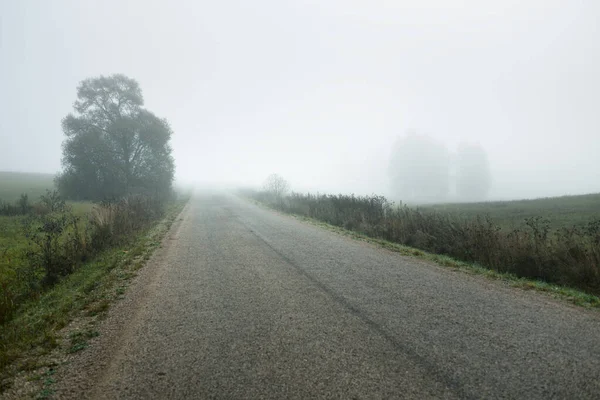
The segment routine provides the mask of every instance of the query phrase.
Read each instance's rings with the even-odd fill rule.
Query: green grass
[[[5,315],[9,315],[13,307],[15,299],[23,296],[31,290],[27,286],[26,281],[21,274],[27,274],[26,267],[25,252],[28,247],[28,242],[23,232],[23,223],[25,217],[18,216],[12,217],[0,216],[0,324]]]
[[[42,294],[38,299],[31,300],[20,306],[13,318],[0,327],[0,393],[10,385],[11,377],[20,371],[38,369],[45,365],[38,362],[45,355],[60,345],[59,332],[77,315],[95,316],[106,312],[112,303],[121,297],[129,281],[149,258],[153,250],[160,245],[162,239],[186,203],[185,199],[170,205],[165,217],[151,227],[136,235],[127,245],[105,251],[64,278],[56,285]],[[87,345],[88,340],[96,335],[95,330],[89,330],[70,335],[65,352],[74,352],[83,350]]]
[[[93,208],[94,207],[94,203],[90,202],[85,202],[81,201],[83,202],[67,202],[67,203],[72,209],[74,214],[78,216],[83,217],[87,215]]]
[[[4,251],[8,251],[15,250],[25,242],[25,239],[22,234],[22,223],[25,217],[19,216],[14,217],[0,216],[0,260]]]
[[[0,315],[2,315],[2,295],[13,298],[15,293],[19,297],[29,289],[25,287],[21,274],[28,272],[23,269],[25,264],[24,253],[28,243],[23,231],[23,224],[27,218],[26,216],[0,216]],[[53,189],[54,184],[53,180],[54,176],[50,174],[45,174],[10,172],[0,172],[0,201],[13,202],[24,193],[28,195],[31,203],[35,203],[39,201],[40,196]],[[93,207],[92,202],[69,202],[74,214],[82,218],[82,228],[87,222],[87,215]]]
[[[13,203],[24,193],[28,195],[30,200],[37,200],[40,196],[44,194],[46,190],[50,190],[54,188],[54,174],[11,172],[4,172],[0,171],[0,200]]]
[[[85,330],[81,330],[75,331],[69,334],[70,346],[67,352],[70,353],[74,353],[83,350],[88,347],[88,340],[93,338],[99,336],[99,332],[95,330],[91,329],[87,329]]]
[[[504,229],[510,230],[523,227],[525,218],[540,216],[548,219],[552,228],[559,228],[584,225],[594,218],[600,218],[600,194],[587,194],[589,195],[567,196],[526,200],[471,203],[456,203],[421,206],[421,210],[434,210],[468,218],[472,218],[478,215],[490,215],[495,222]]]
[[[26,216],[0,216],[0,324],[2,320],[1,316],[8,311],[2,307],[7,305],[9,301],[14,304],[14,299],[24,298],[32,290],[27,285],[27,279],[24,279],[25,274],[33,273],[28,268],[25,252],[29,246],[28,240],[25,236],[23,228],[24,223],[28,217]],[[84,229],[88,221],[87,216],[93,205],[92,203],[70,203],[75,215],[81,218],[81,228]]]

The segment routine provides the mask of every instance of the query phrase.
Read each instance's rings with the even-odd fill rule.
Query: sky
[[[71,112],[78,83],[85,78],[122,72],[140,83],[148,109],[169,121],[174,131],[172,142],[179,182],[260,185],[269,173],[280,173],[296,191],[388,193],[390,189],[388,166],[394,141],[408,132],[423,133],[454,150],[462,143],[480,144],[487,152],[493,177],[490,198],[509,199],[600,192],[600,2],[593,0],[466,1],[419,0],[275,0],[233,1],[0,0],[0,170],[57,173],[61,168],[61,119]]]

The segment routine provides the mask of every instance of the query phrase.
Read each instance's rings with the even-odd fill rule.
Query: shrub
[[[83,249],[80,243],[74,244],[75,240],[81,240],[78,226],[79,218],[73,215],[70,209],[63,204],[61,205],[49,207],[51,211],[43,214],[30,217],[25,223],[25,235],[31,245],[27,251],[27,257],[33,269],[40,268],[44,271],[43,284],[50,285],[56,283],[60,277],[70,273],[75,267],[74,261],[82,258]]]
[[[158,218],[162,215],[164,208],[162,202],[158,199],[150,196],[142,195],[130,195],[118,201],[105,201],[94,207],[91,213],[90,219],[91,231],[91,244],[97,250],[103,249],[127,238],[127,236],[145,227],[152,221]]]
[[[46,194],[40,197],[40,202],[43,208],[48,212],[64,212],[67,208],[65,200],[59,195],[58,191],[55,190],[51,191],[46,189]]]

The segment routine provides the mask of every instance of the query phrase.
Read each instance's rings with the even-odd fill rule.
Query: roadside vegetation
[[[38,358],[59,345],[60,330],[79,312],[84,311],[91,315],[103,314],[116,296],[122,295],[126,283],[144,263],[185,204],[186,197],[178,196],[173,189],[174,163],[170,148],[171,129],[168,123],[144,108],[141,90],[137,82],[123,75],[85,79],[78,87],[74,113],[64,118],[62,125],[66,137],[63,146],[63,171],[55,178],[42,174],[0,173],[0,392],[9,386],[16,373],[40,367]],[[81,351],[96,333],[92,330],[71,334],[68,352]]]
[[[96,206],[89,212],[79,217],[86,234],[80,234],[80,247],[72,245],[57,247],[58,253],[52,256],[59,262],[53,265],[60,273],[55,282],[48,281],[45,266],[37,264],[37,258],[22,257],[0,267],[0,276],[2,287],[7,289],[4,299],[4,319],[0,325],[0,393],[11,385],[12,377],[21,372],[33,371],[41,367],[48,367],[42,357],[61,345],[61,330],[74,318],[81,314],[94,318],[102,315],[109,309],[112,302],[123,295],[130,279],[135,276],[136,270],[143,266],[186,204],[188,194],[180,194],[175,198],[163,205],[154,219],[132,221],[132,211],[141,204],[132,200],[133,207],[121,203]],[[93,329],[89,332],[71,333],[65,351],[72,352],[83,350],[87,345],[86,338],[94,333]],[[11,240],[20,242],[21,255],[36,251],[38,245],[32,245],[16,231]],[[61,236],[62,240],[73,238],[73,230]],[[76,259],[78,264],[61,263],[66,259]],[[110,236],[106,235],[108,231],[114,232]]]
[[[506,222],[494,217],[491,211],[501,203],[493,203],[487,211],[483,205],[475,206],[463,205],[465,210],[477,209],[477,212],[461,214],[459,205],[454,206],[453,212],[441,211],[440,206],[417,208],[394,204],[382,196],[320,195],[294,193],[277,195],[265,185],[264,191],[245,193],[258,201],[285,212],[317,220],[378,239],[449,257],[497,272],[578,289],[593,295],[600,295],[600,218],[592,215],[585,222],[573,213],[572,224],[568,225],[563,221],[555,226],[541,209],[530,203],[530,214],[520,214],[522,224],[512,229],[506,228]],[[567,203],[566,210],[578,200],[559,198],[554,201],[547,199],[540,200],[540,204],[548,206],[555,211]],[[506,202],[502,208],[520,209],[522,202]]]
[[[103,251],[118,244],[126,243],[138,233],[163,216],[165,205],[150,198],[138,195],[133,195],[117,201],[106,201],[95,205],[88,211],[83,207],[74,207],[68,204],[54,191],[49,191],[33,204],[26,203],[22,213],[10,216],[2,216],[0,233],[0,324],[9,321],[20,305],[27,301],[38,298],[62,278],[72,273],[87,261],[91,260]]]

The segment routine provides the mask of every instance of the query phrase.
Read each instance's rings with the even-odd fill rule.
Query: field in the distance
[[[600,218],[600,194],[579,195],[556,197],[527,200],[503,201],[472,203],[457,203],[422,206],[421,209],[437,211],[467,218],[473,218],[479,215],[489,215],[493,221],[504,229],[515,229],[523,226],[526,218],[539,216],[548,219],[551,227],[556,228],[579,226],[583,226],[592,220]]]
[[[33,173],[11,172],[4,172],[0,171],[0,201],[11,202],[11,203],[15,201],[24,193],[28,195],[30,200],[34,201],[44,194],[46,190],[54,188],[54,174]]]
[[[432,210],[466,218],[473,218],[479,215],[488,215],[500,226],[504,229],[513,229],[523,227],[526,218],[540,216],[549,220],[551,227],[556,228],[578,226],[583,226],[595,218],[600,218],[600,193],[594,194],[543,198],[530,200],[498,201],[474,203],[452,203],[421,206],[419,208],[425,210]],[[23,192],[29,196],[30,201],[34,202],[49,189],[54,189],[54,175],[41,173],[6,172],[0,171],[0,201],[15,202]],[[91,204],[72,204],[75,209],[81,208],[87,211],[91,208]]]

